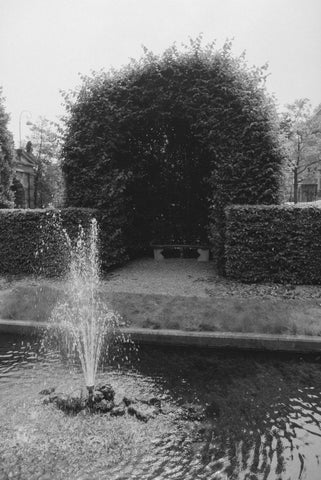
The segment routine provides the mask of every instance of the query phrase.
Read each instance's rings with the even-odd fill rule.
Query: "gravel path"
[[[218,297],[234,296],[243,298],[250,297],[273,297],[302,300],[313,299],[321,300],[321,286],[308,285],[298,286],[268,283],[258,284],[247,284],[230,280],[218,275],[212,262],[198,262],[194,259],[167,259],[160,262],[147,258],[133,261],[107,275],[103,283],[106,289],[116,292],[143,293],[150,293],[183,296]]]
[[[208,262],[198,262],[194,259],[169,259],[159,262],[149,258],[132,261],[111,273],[105,277],[104,283],[106,287],[114,292],[143,293],[150,293],[171,295],[208,297],[207,286],[207,281],[213,274],[213,264]]]
[[[247,284],[227,279],[218,275],[212,262],[198,262],[194,259],[168,259],[158,262],[151,258],[145,258],[132,261],[121,267],[105,275],[103,279],[103,287],[106,291],[149,294],[159,294],[176,296],[219,297],[230,297],[249,298],[268,297],[284,299],[308,300],[313,299],[321,304],[321,286],[308,285],[297,286],[268,283],[256,284]],[[17,287],[34,287],[42,285],[55,285],[61,288],[62,282],[57,280],[40,278],[29,276],[0,277],[0,299],[7,291]]]

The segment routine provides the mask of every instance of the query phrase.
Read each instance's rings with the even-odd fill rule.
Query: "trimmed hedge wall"
[[[213,250],[213,258],[224,272],[224,207],[234,204],[278,204],[284,153],[280,142],[278,118],[273,98],[268,95],[265,88],[266,67],[250,69],[243,56],[234,58],[231,43],[227,41],[219,51],[214,44],[202,45],[201,35],[180,52],[175,44],[159,56],[146,51],[142,58],[117,71],[94,73],[83,78],[81,87],[65,95],[66,109],[63,155],[63,169],[66,181],[66,205],[107,209],[112,221],[122,222],[122,227],[126,233],[126,244],[132,256],[144,253],[152,240],[162,243],[206,243],[209,232]]]
[[[229,207],[225,210],[226,218],[226,241],[225,245],[226,265],[226,273],[227,277],[248,282],[270,281],[275,282],[301,284],[321,284],[321,209],[314,207],[280,206],[237,206]]]
[[[8,209],[0,210],[0,274],[30,274],[52,276],[59,276],[65,273],[67,264],[68,254],[65,237],[62,231],[61,226],[65,229],[72,241],[77,237],[80,223],[85,230],[89,227],[91,219],[95,217],[98,221],[100,249],[102,269],[105,270],[110,267],[121,263],[127,259],[125,249],[123,245],[121,230],[112,228],[105,212],[92,209],[78,208],[68,208],[63,210],[45,209],[26,210]]]

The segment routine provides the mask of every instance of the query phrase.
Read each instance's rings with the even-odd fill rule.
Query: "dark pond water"
[[[132,440],[126,444],[129,453],[109,462],[107,454],[102,467],[102,459],[92,454],[92,460],[86,471],[81,459],[87,452],[78,446],[84,439],[91,419],[74,417],[64,420],[70,430],[74,423],[81,431],[70,448],[74,451],[72,469],[56,444],[55,455],[48,472],[48,456],[53,454],[50,446],[42,458],[34,445],[31,450],[29,429],[37,428],[44,431],[49,428],[44,419],[49,418],[53,429],[52,407],[40,404],[38,393],[44,385],[56,385],[62,378],[65,384],[81,381],[81,374],[60,361],[55,351],[41,352],[37,341],[3,335],[0,341],[0,423],[3,441],[0,445],[0,479],[14,478],[71,479],[144,480],[253,479],[298,479],[321,480],[321,362],[320,357],[276,354],[146,347],[140,347],[138,353],[119,367],[118,360],[106,366],[99,376],[108,379],[122,394],[160,396],[165,405],[165,414],[143,425],[134,419],[109,420],[108,428],[120,429],[132,429]],[[26,424],[20,408],[30,409],[34,402],[37,408]],[[27,460],[33,455],[44,466],[33,471]],[[187,412],[203,412],[198,420]],[[120,440],[115,433],[115,441],[121,450]],[[102,426],[102,420],[94,426],[96,430]],[[18,469],[16,458],[22,458]]]

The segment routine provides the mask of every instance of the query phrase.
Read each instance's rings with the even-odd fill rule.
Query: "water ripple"
[[[106,467],[108,471],[108,480],[261,480],[287,479],[296,480],[319,480],[321,476],[321,364],[312,359],[281,358],[253,355],[235,354],[228,356],[212,352],[205,355],[199,352],[153,349],[141,349],[139,361],[128,362],[123,366],[105,365],[98,377],[103,380],[107,376],[120,396],[126,394],[140,397],[157,396],[162,399],[167,414],[159,416],[144,426],[131,418],[106,422],[106,429],[116,428],[129,439],[123,447],[116,434],[114,443],[103,437],[104,428],[97,418],[63,420],[58,413],[47,410],[48,415],[54,415],[52,422],[62,422],[61,428],[73,452],[69,467],[65,463],[62,446],[53,448],[56,439],[45,438],[46,452],[41,461],[45,463],[54,455],[51,467],[57,469],[55,478],[106,480]],[[62,384],[72,386],[80,382],[82,375],[77,364],[71,365],[62,361],[56,350],[44,351],[40,342],[21,341],[8,337],[0,346],[0,418],[7,445],[16,434],[15,444],[20,456],[31,445],[24,459],[23,468],[29,468],[27,479],[41,478],[31,472],[27,457],[40,456],[38,434],[51,426],[46,424],[44,407],[40,403],[38,392],[45,386]],[[204,419],[190,421],[186,415],[186,403],[204,409]],[[91,428],[92,422],[92,429],[85,442],[79,438],[69,437],[69,432]],[[85,463],[83,457],[90,453],[92,448],[94,461]],[[109,453],[95,457],[95,450],[104,449]],[[17,409],[29,405],[25,416]],[[117,460],[111,461],[115,453]]]

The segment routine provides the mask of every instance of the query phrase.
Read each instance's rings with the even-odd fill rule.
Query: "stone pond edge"
[[[297,335],[258,334],[254,333],[220,332],[203,332],[159,329],[155,330],[143,328],[120,328],[121,332],[130,336],[133,341],[139,344],[149,344],[207,348],[222,348],[251,350],[272,351],[279,351],[303,353],[321,353],[321,337]],[[39,330],[49,328],[54,325],[44,322],[28,321],[4,319],[0,319],[0,336],[2,333],[25,334],[36,334]]]

